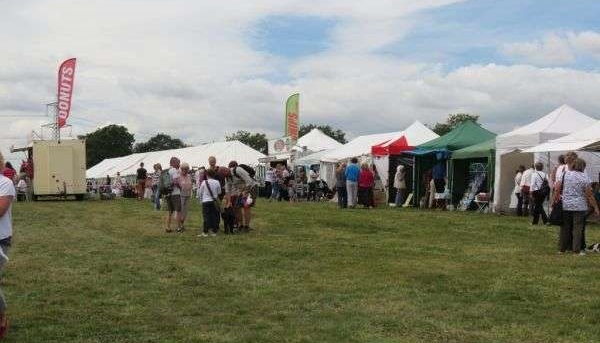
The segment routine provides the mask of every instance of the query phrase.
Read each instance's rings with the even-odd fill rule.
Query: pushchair
[[[308,201],[316,201],[318,202],[331,200],[334,196],[334,191],[329,188],[327,183],[323,180],[318,180],[317,182],[313,183],[311,188],[308,194]]]

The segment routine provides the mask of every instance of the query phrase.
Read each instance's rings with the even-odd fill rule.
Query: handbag
[[[565,172],[563,172],[562,176],[561,187],[558,196],[560,197],[559,199],[553,206],[549,216],[549,223],[552,225],[557,226],[561,226],[563,223],[563,208],[562,195],[564,187],[564,182]]]
[[[222,205],[220,199],[217,197],[215,197],[212,191],[208,182],[208,178],[207,180],[206,178],[205,183],[210,195],[213,199],[214,203],[216,207],[219,212],[222,212]]]

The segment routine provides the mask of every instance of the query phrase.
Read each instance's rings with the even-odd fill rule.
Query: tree
[[[458,113],[454,114],[450,114],[444,123],[439,122],[434,125],[432,129],[435,133],[441,136],[449,132],[456,127],[462,123],[467,121],[471,121],[478,122],[479,118],[479,115],[468,114],[464,113]]]
[[[118,125],[109,125],[83,136],[79,136],[80,139],[86,139],[86,165],[88,169],[107,158],[111,158],[125,156],[131,154],[135,137],[130,133],[126,127]]]
[[[145,152],[166,150],[182,148],[187,146],[180,139],[174,138],[166,134],[160,133],[150,138],[147,142],[137,143],[134,148],[134,152],[138,153]]]
[[[268,141],[266,137],[266,134],[262,133],[251,133],[247,131],[239,130],[233,134],[226,136],[226,141],[232,141],[236,140],[241,142],[264,154],[267,154],[268,145]]]
[[[310,123],[312,124],[301,125],[299,132],[299,136],[301,137],[308,133],[312,130],[316,128],[322,131],[323,133],[337,141],[343,144],[347,143],[347,140],[345,138],[345,133],[340,129],[335,129],[328,125],[319,125]]]

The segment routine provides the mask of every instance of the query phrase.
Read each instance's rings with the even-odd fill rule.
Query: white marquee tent
[[[523,153],[523,151],[553,139],[556,139],[593,125],[597,120],[581,113],[567,105],[563,105],[536,121],[507,133],[497,136],[496,141],[494,204],[496,211],[505,211],[509,209],[514,186],[514,171],[521,165],[530,165],[537,161],[548,162],[548,154],[536,153]]]
[[[238,141],[212,143],[191,147],[161,151],[134,154],[127,156],[103,160],[103,161],[87,170],[86,175],[87,178],[103,178],[108,175],[112,177],[119,171],[122,176],[135,175],[140,163],[144,162],[146,168],[150,172],[154,163],[160,163],[164,168],[168,166],[170,158],[174,156],[187,163],[192,167],[207,166],[209,156],[215,156],[219,165],[225,165],[233,160],[247,165],[256,166],[259,158],[263,158],[265,155]]]
[[[570,134],[541,144],[529,149],[526,149],[525,152],[558,152],[580,150],[587,150],[600,151],[600,121],[596,121],[593,125],[587,127],[581,130],[576,131]]]
[[[315,128],[308,133],[298,139],[296,146],[303,148],[306,147],[306,150],[313,152],[318,152],[320,151],[334,149],[342,146],[343,144],[337,141],[325,134],[320,130]]]

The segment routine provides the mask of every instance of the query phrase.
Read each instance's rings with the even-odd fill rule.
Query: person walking
[[[0,176],[0,280],[5,266],[8,261],[8,252],[11,245],[13,231],[12,222],[12,204],[16,196],[16,191],[14,185],[14,181],[10,178],[6,177],[4,171],[4,159],[2,154],[0,152],[0,166],[2,173]],[[0,288],[0,339],[4,338],[8,329],[8,320],[6,314],[6,310],[7,308],[5,298]]]
[[[535,170],[533,165],[524,171],[521,178],[521,185],[520,183],[521,191],[521,195],[523,199],[523,215],[526,217],[530,215],[531,185],[531,179],[533,174]]]
[[[266,197],[270,199],[272,195],[272,190],[275,174],[275,173],[272,167],[268,167],[265,174],[265,188],[264,193]]]
[[[257,183],[244,168],[240,167],[236,161],[231,161],[229,164],[229,173],[225,183],[225,207],[233,207],[239,226],[239,231],[244,232],[249,232],[251,229],[250,225],[252,217],[252,208],[256,205]],[[239,202],[241,198],[249,199],[251,200],[244,203]]]
[[[140,164],[140,168],[137,169],[137,175],[136,179],[137,183],[136,185],[137,199],[141,201],[142,200],[144,199],[144,192],[146,184],[147,175],[147,171],[144,167],[144,163],[142,161]]]
[[[283,165],[281,164],[277,164],[273,173],[273,181],[271,187],[272,191],[271,194],[270,201],[279,201],[280,199],[281,193],[281,189],[283,186],[284,180],[283,169]]]
[[[165,232],[169,233],[173,232],[171,225],[173,220],[176,222],[176,232],[182,232],[180,219],[181,205],[181,190],[179,186],[180,169],[180,160],[176,157],[172,157],[170,160],[170,168],[166,171],[170,184],[165,185],[165,197],[168,212],[165,219],[166,227]]]
[[[190,201],[192,193],[192,177],[191,177],[189,164],[183,162],[180,167],[179,185],[181,193],[181,200],[180,223],[180,227],[182,231],[185,230],[185,222],[187,218],[189,209]]]
[[[373,189],[375,182],[375,177],[373,172],[367,163],[363,163],[359,174],[358,189],[358,203],[363,205],[366,208],[370,208],[374,207]]]
[[[347,192],[346,185],[347,180],[346,179],[346,163],[340,163],[336,170],[336,189],[338,201],[338,205],[340,209],[347,208],[348,204]]]
[[[161,208],[161,203],[160,201],[161,197],[159,183],[160,185],[160,179],[162,171],[162,167],[160,163],[157,163],[153,165],[153,168],[152,181],[153,201],[155,210],[160,210]]]
[[[197,197],[202,205],[203,219],[203,232],[198,235],[200,237],[216,236],[219,228],[220,209],[219,202],[220,204],[219,196],[222,191],[219,181],[215,179],[216,175],[215,169],[207,169],[205,175],[206,176],[200,184],[197,193]]]
[[[406,172],[403,165],[398,165],[394,178],[393,185],[396,191],[395,202],[396,207],[402,207],[405,200],[406,186]]]
[[[563,253],[570,250],[581,255],[585,255],[584,228],[587,212],[590,207],[593,209],[596,216],[600,216],[600,212],[591,187],[591,181],[584,172],[586,165],[585,161],[579,158],[575,158],[569,165],[569,170],[564,173],[561,182],[563,182],[561,199],[563,206],[563,223],[560,230],[559,241],[559,253]]]
[[[355,208],[357,204],[358,198],[358,184],[360,173],[360,168],[358,165],[358,158],[352,158],[350,162],[351,162],[346,168],[345,174],[346,178],[347,196],[348,200],[347,200],[349,208]]]
[[[517,216],[523,216],[523,196],[521,190],[521,182],[523,174],[524,170],[525,172],[525,168],[522,164],[517,170],[514,179],[515,186],[513,190],[513,192],[517,198],[516,212]]]
[[[544,166],[542,162],[538,162],[534,164],[535,170],[531,177],[531,198],[533,201],[533,218],[532,225],[536,225],[539,223],[540,215],[544,225],[546,225],[548,221],[548,218],[544,209],[543,204],[548,195],[549,191],[549,182],[546,173],[543,172],[543,168]]]

